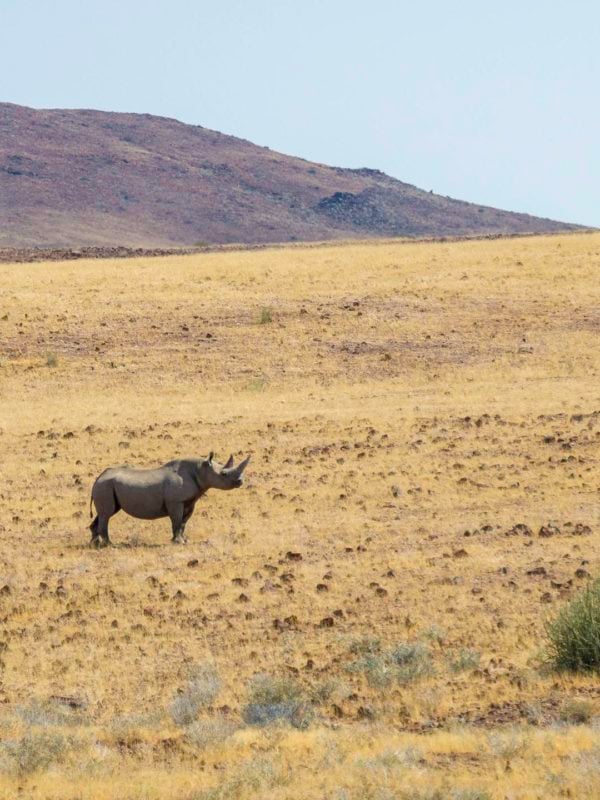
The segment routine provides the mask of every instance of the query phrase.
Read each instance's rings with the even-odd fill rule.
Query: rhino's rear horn
[[[233,455],[230,455],[230,456],[225,465],[224,466],[225,469],[229,469],[233,467],[234,463]]]
[[[241,477],[242,474],[250,460],[250,456],[249,455],[246,459],[239,464],[234,473],[238,476],[236,477]]]

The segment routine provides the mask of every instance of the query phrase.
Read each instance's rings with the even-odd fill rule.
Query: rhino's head
[[[251,457],[248,457],[235,467],[233,457],[231,455],[225,465],[219,465],[213,461],[213,453],[211,452],[208,458],[200,463],[200,472],[199,477],[205,489],[214,488],[228,490],[241,487],[243,483],[243,473]]]

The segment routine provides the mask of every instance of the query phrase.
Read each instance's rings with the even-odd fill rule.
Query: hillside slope
[[[267,242],[382,236],[431,236],[555,231],[573,229],[577,226],[467,203],[426,192],[375,170],[335,168],[284,155],[240,139],[200,127],[150,115],[112,113],[89,110],[36,110],[11,104],[0,104],[0,247],[87,245],[172,246],[198,243]]]

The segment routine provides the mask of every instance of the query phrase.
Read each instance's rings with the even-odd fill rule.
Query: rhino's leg
[[[183,515],[179,531],[179,536],[183,543],[187,543],[187,538],[185,535],[185,527],[193,512],[194,511],[195,503],[190,503],[188,504],[184,504]]]
[[[93,491],[93,498],[97,511],[97,516],[90,526],[92,534],[91,546],[98,548],[109,546],[110,542],[108,528],[108,520],[121,509],[117,499],[112,484],[108,482],[104,483],[97,482]]]
[[[186,542],[184,534],[185,523],[184,522],[184,503],[173,503],[172,505],[168,505],[167,509],[172,525],[172,539],[173,543],[182,544]]]

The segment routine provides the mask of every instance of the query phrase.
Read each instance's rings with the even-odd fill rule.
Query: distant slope
[[[0,247],[112,245],[155,247],[209,243],[251,243],[365,237],[467,235],[494,233],[545,232],[573,229],[577,226],[458,201],[424,191],[374,170],[335,168],[287,156],[214,131],[155,116],[80,110],[37,110],[10,104],[0,104]]]

